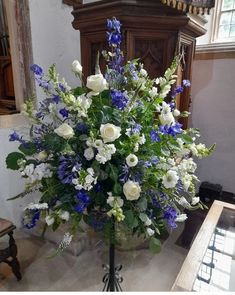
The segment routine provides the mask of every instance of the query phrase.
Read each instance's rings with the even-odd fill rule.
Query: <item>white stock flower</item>
[[[185,175],[181,178],[185,191],[186,190],[187,192],[192,182],[192,176],[188,174],[187,174]]]
[[[78,60],[74,60],[72,64],[72,71],[75,73],[81,74],[82,73],[82,69],[83,69],[79,61]]]
[[[175,123],[175,119],[171,111],[169,111],[169,112],[163,109],[160,115],[159,114],[159,119],[162,125],[170,125]]]
[[[138,144],[139,143],[141,145],[145,144],[146,140],[145,134],[142,134],[139,138]]]
[[[181,214],[177,216],[175,220],[175,222],[183,222],[188,218],[186,214]]]
[[[97,95],[101,92],[107,89],[108,89],[108,85],[106,80],[103,76],[102,74],[95,74],[97,75],[92,75],[87,78],[87,88],[91,89],[94,93],[94,95]]]
[[[55,221],[54,217],[50,216],[46,216],[45,221],[49,227],[50,226],[55,222]]]
[[[139,199],[141,191],[141,186],[140,188],[139,183],[129,180],[124,184],[123,189],[124,195],[126,196],[127,200],[129,200],[131,201]]]
[[[48,204],[46,203],[31,203],[27,205],[24,210],[43,210],[48,209]]]
[[[126,157],[126,162],[129,167],[135,167],[138,163],[138,159],[136,155],[132,154],[130,154],[130,155]]]
[[[84,153],[84,157],[89,161],[94,158],[94,152],[93,148],[89,147],[90,148],[85,149]]]
[[[191,203],[193,206],[199,203],[200,199],[199,197],[193,197]]]
[[[116,152],[116,146],[115,148],[114,144],[103,144],[101,148],[98,149],[98,154],[96,155],[96,159],[99,163],[104,164],[108,161],[111,160],[112,155]]]
[[[60,211],[59,213],[59,217],[63,220],[68,221],[70,217],[70,213],[67,211]]]
[[[57,127],[54,131],[57,135],[65,139],[69,139],[73,137],[74,136],[74,132],[73,128],[68,125],[67,123],[65,123],[61,124],[58,128]]]
[[[176,171],[170,170],[168,171],[167,171],[166,175],[163,176],[163,185],[167,188],[174,188],[176,185],[179,179],[179,177]]]
[[[147,233],[150,237],[154,235],[155,231],[150,228],[147,228]]]
[[[42,150],[44,151],[39,152],[37,156],[36,156],[39,161],[43,161],[47,159],[48,155],[46,151]]]
[[[139,143],[135,143],[134,150],[134,152],[138,152],[139,150]]]
[[[108,123],[104,125],[102,124],[100,128],[101,137],[103,138],[104,142],[104,143],[116,141],[114,140],[118,139],[121,135],[121,128],[112,124]]]
[[[150,97],[153,98],[157,96],[158,95],[158,91],[157,87],[153,87],[149,92]]]

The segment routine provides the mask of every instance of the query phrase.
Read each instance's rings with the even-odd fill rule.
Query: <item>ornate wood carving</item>
[[[81,49],[82,61],[85,76],[94,73],[94,68],[97,52],[105,47],[106,42],[105,38],[106,34],[106,19],[115,16],[122,22],[123,40],[123,47],[127,60],[139,57],[152,78],[163,75],[177,53],[184,48],[185,54],[185,64],[181,65],[184,70],[182,73],[182,79],[191,79],[191,66],[194,53],[195,42],[195,38],[205,33],[205,29],[198,25],[183,12],[168,6],[161,3],[161,0],[102,0],[94,3],[75,5],[72,13],[74,16],[73,27],[81,31]],[[184,92],[178,99],[178,104],[181,111],[189,109],[190,99],[190,89],[186,88]],[[182,120],[184,127],[187,127],[187,120]],[[101,59],[101,68],[105,68]]]

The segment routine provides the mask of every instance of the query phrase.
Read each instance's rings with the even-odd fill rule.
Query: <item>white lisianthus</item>
[[[147,228],[147,233],[150,237],[154,235],[155,231],[150,228]]]
[[[106,80],[103,76],[102,74],[95,74],[97,75],[92,75],[87,78],[87,88],[91,89],[94,93],[94,95],[97,95],[103,91],[107,89],[108,89],[108,85]]]
[[[116,141],[114,140],[118,139],[121,135],[121,128],[112,124],[108,123],[104,125],[102,124],[100,128],[101,137],[103,138],[104,142],[104,143]]]
[[[167,188],[174,188],[176,185],[179,179],[179,177],[176,171],[170,170],[168,171],[167,171],[166,175],[163,176],[163,185]]]
[[[149,92],[150,97],[153,98],[157,96],[158,95],[158,91],[157,87],[153,87]]]
[[[147,217],[147,220],[145,222],[145,226],[150,226],[152,223],[151,219]]]
[[[46,151],[42,151],[40,152],[39,152],[37,156],[36,156],[38,160],[43,161],[47,159],[48,155]]]
[[[45,221],[49,227],[50,226],[55,222],[55,221],[54,217],[50,216],[46,216]]]
[[[199,197],[193,197],[191,203],[193,206],[199,203],[200,199]]]
[[[122,207],[124,203],[123,199],[121,197],[115,196],[112,195],[112,192],[109,192],[108,194],[109,196],[107,200],[107,204],[111,206],[112,207]]]
[[[145,69],[141,69],[140,71],[140,75],[144,77],[146,77],[148,74],[146,70]]]
[[[102,140],[95,140],[94,144],[93,145],[94,147],[98,149],[101,148],[102,148],[103,144]]]
[[[94,152],[93,148],[89,147],[90,148],[85,149],[84,153],[84,157],[89,161],[94,158]]]
[[[177,117],[180,115],[180,111],[177,109],[176,108],[173,112],[173,114],[176,118]]]
[[[83,69],[79,61],[78,60],[74,60],[72,64],[72,71],[75,73],[81,74],[82,73],[82,69]]]
[[[132,154],[130,154],[130,155],[126,157],[126,162],[129,167],[135,167],[138,163],[138,159],[136,155]]]
[[[181,214],[177,216],[175,220],[175,222],[183,222],[188,218],[186,214]]]
[[[140,188],[139,183],[129,180],[124,184],[123,189],[124,195],[126,196],[127,200],[129,200],[131,201],[139,199],[141,191],[141,186]]]
[[[70,213],[67,211],[60,211],[59,216],[62,220],[68,221],[70,217]]]
[[[68,125],[67,123],[65,123],[61,124],[58,128],[57,127],[54,131],[57,135],[64,138],[65,139],[69,139],[73,137],[74,136],[74,132],[73,128]]]

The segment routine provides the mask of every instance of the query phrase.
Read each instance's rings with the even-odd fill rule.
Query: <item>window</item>
[[[212,42],[235,42],[235,0],[218,0],[215,7],[213,21],[213,27],[214,31],[212,35]]]

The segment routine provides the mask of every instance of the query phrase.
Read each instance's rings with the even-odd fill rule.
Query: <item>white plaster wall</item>
[[[224,190],[235,193],[235,94],[234,90],[235,76],[235,59],[219,59],[215,60],[200,60],[194,61],[192,78],[192,96],[193,100],[192,105],[192,126],[201,129],[202,141],[209,145],[216,143],[217,145],[216,150],[213,155],[200,161],[198,170],[199,178],[203,181],[209,181],[213,183],[218,183],[222,185]]]
[[[72,27],[71,23],[73,19],[71,13],[72,7],[62,4],[62,0],[29,0],[33,53],[34,62],[40,65],[46,70],[51,64],[56,63],[58,71],[69,83],[73,87],[79,83],[70,70],[70,65],[74,59],[80,59],[80,38],[79,31],[75,31]],[[20,193],[24,190],[24,183],[21,179],[18,172],[7,170],[5,166],[5,159],[8,153],[16,150],[17,144],[8,141],[8,137],[12,130],[16,129],[21,131],[25,131],[24,123],[19,123],[18,116],[13,115],[8,118],[1,118],[0,124],[0,169],[0,217],[8,218],[14,222],[17,226],[21,226],[21,221],[22,211],[26,204],[36,199],[35,195],[15,201],[6,201],[7,198],[12,197]],[[37,89],[38,98],[41,99],[41,92]]]

